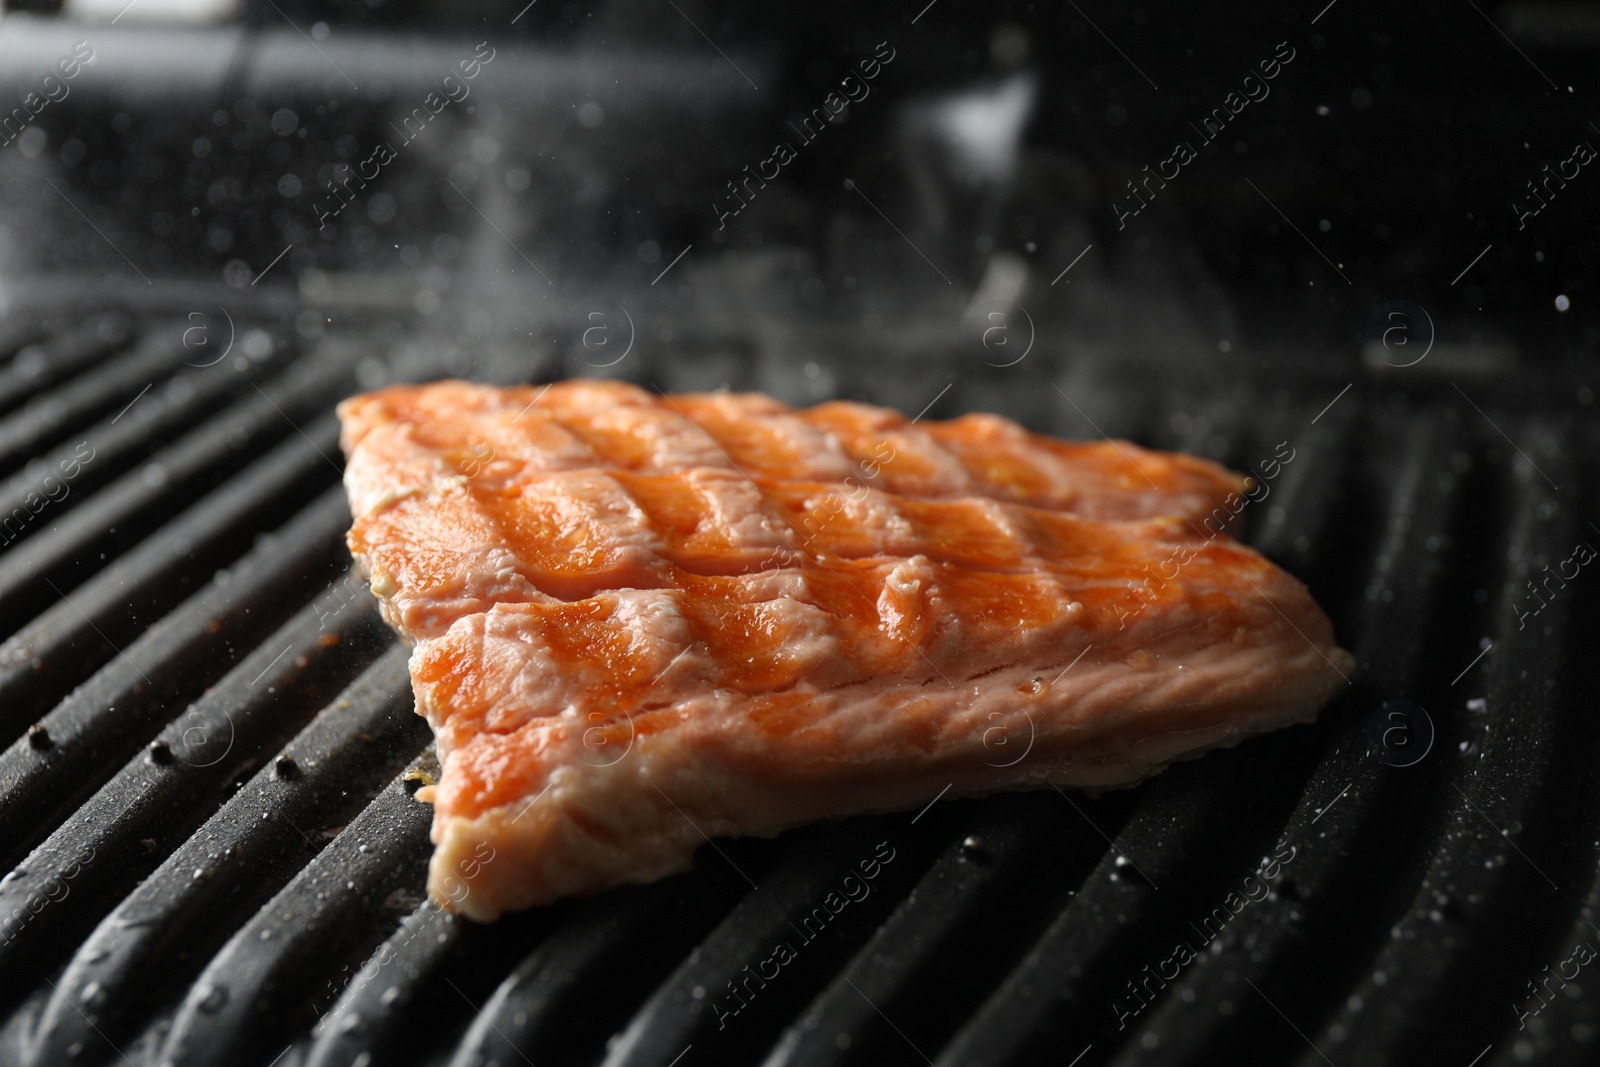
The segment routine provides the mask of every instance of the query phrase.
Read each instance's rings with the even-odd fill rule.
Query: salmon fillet
[[[418,707],[434,728],[443,775],[421,795],[435,804],[429,888],[439,901],[475,919],[682,871],[708,836],[771,833],[824,817],[920,807],[932,798],[1054,785],[1102,789],[1134,784],[1179,759],[1311,717],[1344,685],[1354,663],[1301,583],[1218,529],[1246,480],[1206,461],[1120,443],[1078,444],[1042,437],[994,415],[915,424],[887,409],[837,402],[799,411],[757,394],[656,395],[626,384],[576,381],[505,389],[455,382],[386,388],[340,405],[353,524],[348,540],[390,622],[413,647],[410,666]]]

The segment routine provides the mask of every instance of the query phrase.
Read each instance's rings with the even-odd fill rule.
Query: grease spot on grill
[[[409,915],[422,905],[425,897],[422,893],[409,889],[402,888],[392,891],[380,906],[385,910],[403,912]]]
[[[285,752],[277,758],[274,764],[274,772],[276,777],[281,780],[294,780],[300,777],[300,769],[293,755]]]
[[[174,756],[167,741],[158,739],[150,743],[148,750],[148,756],[151,763],[158,765],[168,765],[174,762]]]
[[[34,750],[43,751],[52,747],[53,742],[49,735],[47,728],[41,723],[36,723],[29,727],[27,736],[30,745]]]
[[[223,987],[212,984],[206,984],[195,988],[198,999],[197,1005],[199,1010],[208,1014],[213,1014],[218,1011],[228,1002],[228,991]]]

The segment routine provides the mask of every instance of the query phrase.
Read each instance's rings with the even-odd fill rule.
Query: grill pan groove
[[[236,366],[185,367],[170,354],[171,321],[110,314],[61,327],[42,321],[15,327],[0,375],[0,504],[23,500],[27,480],[86,438],[100,450],[66,496],[0,551],[0,737],[1,886],[0,1061],[29,1065],[129,1062],[340,1067],[350,1063],[655,1065],[763,1061],[769,1064],[1196,1064],[1222,1061],[1397,1064],[1432,1059],[1516,1063],[1518,1040],[1555,1062],[1580,1062],[1600,1011],[1589,998],[1558,998],[1520,1031],[1510,1005],[1525,982],[1595,931],[1600,879],[1580,839],[1600,825],[1595,671],[1582,652],[1598,638],[1594,596],[1580,581],[1525,631],[1513,607],[1528,576],[1587,535],[1597,430],[1544,416],[1535,385],[1508,391],[1494,421],[1539,460],[1540,473],[1447,391],[1421,391],[1403,410],[1366,382],[1329,411],[1316,404],[1245,412],[1223,399],[1194,402],[1195,426],[1175,436],[1166,415],[1181,400],[1111,378],[1065,381],[1070,395],[1111,397],[1102,425],[1163,446],[1214,451],[1243,468],[1288,440],[1298,455],[1247,518],[1248,539],[1309,583],[1361,663],[1349,692],[1314,723],[1178,766],[1139,789],[1093,798],[1050,791],[934,805],[928,812],[861,818],[703,850],[692,873],[474,927],[422,900],[430,811],[411,796],[431,761],[396,646],[349,567],[332,400],[354,389],[358,347],[326,342]],[[1129,989],[1281,841],[1297,847],[1270,895],[1233,917],[1197,958],[1142,1005]],[[1367,724],[1389,699],[1424,705],[1438,731],[1430,757],[1413,768],[1386,765],[1368,742]],[[883,842],[897,850],[866,898],[812,939],[797,930],[824,894]],[[785,939],[802,941],[796,959],[719,1026],[731,983]],[[1080,416],[1045,387],[1014,409],[1053,432],[1073,429]],[[863,369],[856,383],[912,409],[902,385]],[[985,378],[971,392],[1001,407],[1015,387]]]

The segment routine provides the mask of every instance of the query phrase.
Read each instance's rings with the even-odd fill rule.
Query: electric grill
[[[246,7],[240,21],[176,32],[43,14],[0,24],[6,93],[87,36],[100,54],[32,140],[0,148],[7,256],[0,294],[0,727],[0,1062],[22,1064],[500,1065],[1337,1063],[1589,1063],[1600,1024],[1588,959],[1600,946],[1596,584],[1575,545],[1598,545],[1591,327],[1551,323],[1530,248],[1579,301],[1591,231],[1518,237],[1509,214],[1489,230],[1442,238],[1444,206],[1398,251],[1400,217],[1345,237],[1313,222],[1352,144],[1404,144],[1393,125],[1362,132],[1352,90],[1327,70],[1280,82],[1235,156],[1263,162],[1243,183],[1214,148],[1123,231],[1108,206],[1159,147],[1182,101],[1145,96],[1125,45],[1165,81],[1205,28],[1152,29],[1167,14],[979,15],[952,1],[833,37],[803,19],[624,6],[587,38],[579,7],[463,8],[464,33],[427,9]],[[1139,788],[1094,797],[1055,790],[968,800],[707,845],[690,874],[472,925],[424,899],[430,809],[412,796],[437,770],[397,643],[349,562],[334,402],[364,387],[449,374],[504,382],[615,374],[661,389],[760,388],[797,404],[847,395],[934,417],[991,409],[1062,436],[1129,438],[1254,469],[1291,453],[1245,513],[1243,537],[1307,582],[1361,666],[1318,721],[1179,765]],[[498,49],[465,108],[449,111],[323,231],[298,193],[326,187],[484,36]],[[711,208],[844,71],[887,36],[898,50],[872,96],[821,133],[724,228]],[[773,975],[761,966],[848,872],[890,851],[867,893]],[[1283,14],[1280,36],[1394,55],[1366,11]],[[1494,63],[1486,94],[1513,102],[1531,74],[1470,8],[1463,53]],[[1271,129],[1327,98],[1351,126],[1328,143]],[[1502,21],[1543,64],[1555,14],[1527,4]],[[1473,173],[1445,198],[1490,211],[1492,176]],[[1147,107],[1148,144],[1112,146],[1132,107]],[[1220,58],[1192,106],[1219,100],[1238,72]],[[1410,303],[1386,302],[1398,279],[1426,271]],[[1398,189],[1384,205],[1404,212],[1434,194]],[[1596,201],[1578,187],[1560,205],[1592,216]],[[1025,738],[994,738],[997,760],[1023,753]],[[1052,25],[1084,65],[1049,54]]]

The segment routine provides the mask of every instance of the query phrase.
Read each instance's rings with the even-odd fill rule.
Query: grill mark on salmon
[[[658,397],[629,386],[583,382],[507,390],[449,382],[381,390],[341,405],[354,524],[349,541],[390,621],[410,643],[418,709],[433,725],[444,772],[436,788],[431,890],[474,919],[685,869],[705,833],[770,833],[822,817],[919,806],[949,783],[954,796],[1049,784],[1101,788],[1132,784],[1178,759],[1316,714],[1353,666],[1304,586],[1250,549],[1196,524],[1245,482],[1211,463],[1119,445],[1075,445],[1037,436],[992,415],[913,425],[895,412],[841,402],[798,412],[764,396],[725,394]],[[985,747],[993,732],[1033,741],[1028,758],[1010,765]]]
[[[545,596],[574,601],[611,588],[669,585],[678,571],[705,576],[734,575],[778,567],[800,553],[831,559],[922,556],[996,574],[1045,571],[1083,580],[1094,573],[1151,570],[1180,547],[1174,538],[1193,539],[1188,520],[1169,518],[1107,525],[1065,514],[982,499],[927,500],[862,489],[843,494],[836,485],[743,478],[731,471],[700,470],[669,476],[581,471],[538,475],[514,493],[458,483],[398,500],[357,520],[350,541],[372,572],[394,588],[401,610],[420,597],[428,605],[448,586],[480,605]],[[1161,538],[1161,555],[1144,551]],[[474,556],[482,563],[462,568]]]
[[[1009,420],[987,415],[913,424],[896,412],[842,401],[798,412],[768,398],[729,394],[666,399],[624,383],[566,382],[547,387],[498,388],[468,384],[394,387],[348,401],[341,410],[346,455],[374,432],[381,438],[369,448],[386,456],[381,470],[362,470],[347,479],[357,516],[405,488],[429,485],[471,469],[475,481],[487,486],[513,485],[538,472],[592,468],[666,474],[699,467],[731,469],[756,476],[837,483],[852,475],[892,494],[943,498],[976,495],[1097,518],[1134,518],[1175,514],[1200,520],[1245,486],[1244,479],[1206,460],[1145,450],[1128,442],[1066,443],[1030,433]]]

